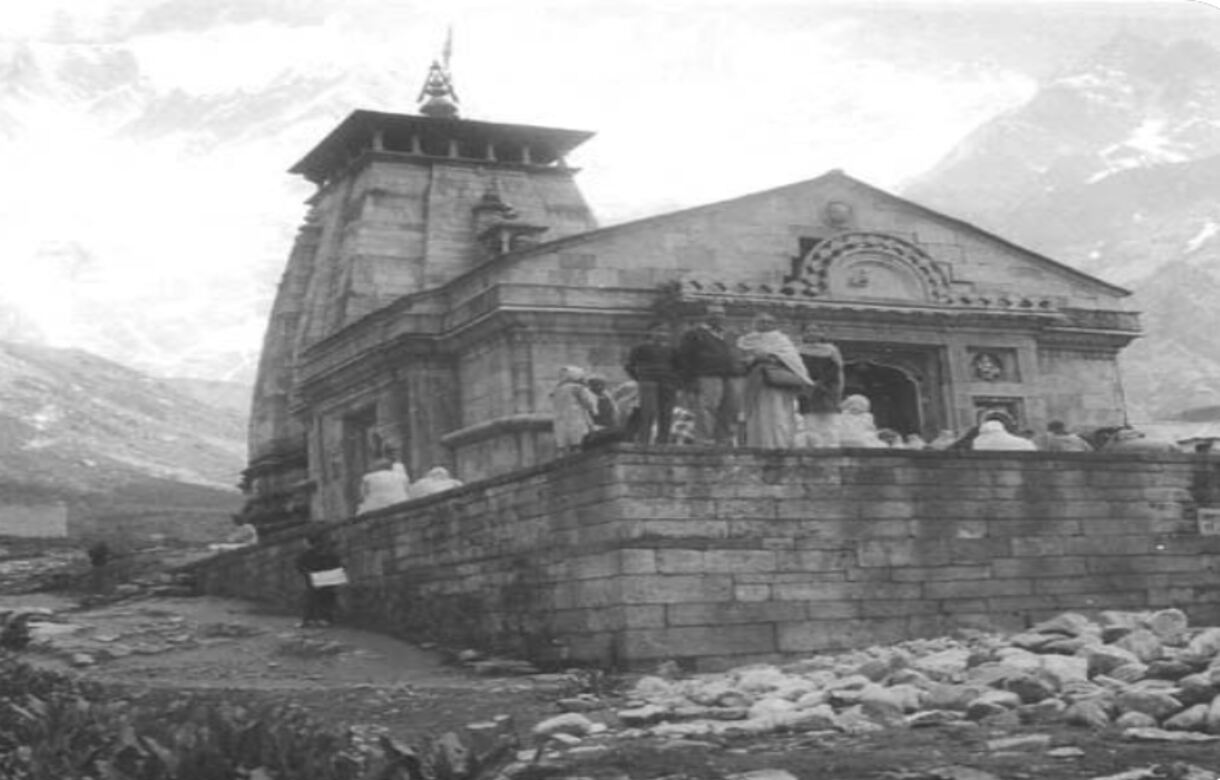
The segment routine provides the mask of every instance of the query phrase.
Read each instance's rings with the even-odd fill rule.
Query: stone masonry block
[[[702,574],[706,569],[704,559],[705,553],[698,550],[676,549],[658,549],[655,554],[657,572],[664,574]]]
[[[949,545],[941,540],[891,539],[878,539],[870,541],[861,541],[857,549],[857,559],[861,567],[935,566],[948,564],[954,561]]]
[[[986,565],[960,566],[947,566],[919,567],[916,566],[895,568],[890,572],[890,578],[896,582],[919,582],[945,580],[959,580],[986,579],[992,577],[992,569]]]
[[[617,503],[620,508],[620,516],[624,519],[649,519],[653,518],[678,519],[722,516],[716,513],[715,502],[707,500],[679,499],[649,499],[643,500],[621,499]]]
[[[627,629],[638,628],[656,628],[665,626],[665,607],[649,605],[628,605],[622,607],[622,626]]]
[[[776,553],[768,550],[727,549],[710,549],[704,555],[704,562],[705,570],[709,573],[763,573],[776,571]]]
[[[761,602],[770,600],[772,595],[771,590],[771,585],[767,584],[735,584],[733,592],[734,600],[738,602]]]
[[[632,521],[626,526],[624,538],[635,539],[664,538],[728,538],[728,524],[725,520],[713,519],[671,520],[653,519]]]
[[[768,601],[742,603],[730,602],[669,605],[666,609],[667,624],[671,626],[696,625],[710,626],[741,623],[762,623],[805,620],[807,616],[806,602],[791,602]]]
[[[923,597],[930,599],[979,598],[988,598],[996,596],[1028,595],[1033,593],[1033,584],[1029,580],[1021,579],[1011,580],[966,580],[931,582],[923,583]]]
[[[777,644],[780,652],[801,653],[814,651],[835,650],[861,647],[873,644],[897,642],[906,637],[908,622],[906,618],[878,619],[869,620],[838,619],[834,620],[814,620],[793,624],[781,624],[777,626]]]
[[[842,571],[854,563],[854,555],[849,548],[828,550],[804,550],[780,551],[776,553],[776,571],[781,572],[813,572]]]
[[[1063,540],[1062,548],[1063,554],[1087,556],[1128,556],[1146,554],[1155,550],[1156,538],[1146,535],[1107,535],[1074,537]]]
[[[687,602],[729,601],[733,598],[733,582],[729,575],[636,575],[621,577],[619,581],[622,604],[667,604]]]
[[[1012,557],[1010,540],[1001,538],[989,538],[980,539],[955,539],[946,541],[949,547],[952,562],[956,564],[965,564],[988,563],[995,558]]]
[[[1084,576],[1087,572],[1086,559],[1082,557],[1056,556],[1052,557],[1027,557],[995,560],[991,562],[990,570],[997,579],[1048,577],[1061,576]]]
[[[619,553],[621,574],[651,574],[657,572],[657,566],[656,551],[651,549],[621,549]]]
[[[775,627],[770,623],[716,626],[685,626],[660,629],[634,629],[623,632],[620,646],[622,656],[632,662],[703,656],[712,654],[772,653],[776,651]]]
[[[712,502],[713,506],[708,509],[709,513],[714,512],[715,517],[726,519],[740,518],[745,519],[773,519],[777,517],[776,508],[776,500],[772,498],[733,498],[729,499],[718,499]]]

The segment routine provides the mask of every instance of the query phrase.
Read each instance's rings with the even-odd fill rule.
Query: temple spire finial
[[[417,101],[420,103],[419,112],[426,116],[440,118],[459,118],[459,99],[454,88],[449,66],[452,53],[452,27],[449,26],[440,61],[433,60]]]

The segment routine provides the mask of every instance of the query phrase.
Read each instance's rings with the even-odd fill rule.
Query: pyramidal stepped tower
[[[593,134],[587,132],[463,119],[448,62],[448,44],[443,62],[433,62],[420,94],[418,115],[355,110],[290,169],[318,186],[289,256],[265,334],[254,395],[249,435],[249,465],[243,477],[255,517],[265,516],[275,525],[303,520],[318,486],[308,467],[311,416],[302,407],[300,380],[310,350],[405,296],[437,288],[509,252],[597,227],[595,220],[576,184],[564,157]],[[347,430],[344,453],[354,459],[337,467],[346,473],[363,469],[364,449],[411,444],[396,436],[377,434],[372,421],[361,433],[378,439],[353,443]],[[419,463],[444,463],[444,457],[420,452]]]

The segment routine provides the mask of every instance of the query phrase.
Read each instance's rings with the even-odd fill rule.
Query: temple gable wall
[[[649,287],[684,276],[730,284],[779,285],[799,252],[800,238],[827,238],[841,232],[855,231],[887,234],[920,246],[937,263],[952,265],[952,281],[964,291],[1006,292],[1062,298],[1065,305],[1089,308],[1122,308],[1118,294],[1051,264],[1041,262],[982,233],[948,219],[937,219],[921,208],[842,179],[831,178],[791,186],[610,229],[573,244],[556,248],[553,254],[529,257],[492,271],[489,278],[505,282],[547,284],[575,283],[609,287]],[[852,208],[849,222],[829,225],[825,212],[829,203],[849,203]]]
[[[934,635],[960,627],[1019,629],[1065,610],[1183,608],[1196,624],[1220,620],[1220,537],[1200,533],[1197,509],[1220,506],[1220,461],[1205,456],[1006,453],[722,451],[623,447],[564,459],[330,525],[352,580],[341,599],[351,622],[399,635],[521,654],[541,662],[651,667],[665,658],[703,669]],[[252,598],[294,610],[303,587],[292,560],[304,548],[305,528],[254,548],[227,553],[197,565],[199,585],[208,593]]]

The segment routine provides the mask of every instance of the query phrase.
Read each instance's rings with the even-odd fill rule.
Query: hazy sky
[[[413,112],[421,81],[450,24],[455,32],[452,66],[465,117],[583,129],[598,133],[571,160],[594,211],[607,223],[807,179],[836,167],[890,190],[930,166],[975,125],[1031,97],[1037,87],[1122,30],[1164,40],[1194,35],[1220,44],[1220,10],[1195,0],[1144,2],[813,2],[809,0],[417,2],[370,0],[78,0],[58,3],[0,0],[0,63],[15,61],[19,38],[33,42],[41,69],[75,74],[69,84],[55,76],[32,92],[12,87],[14,70],[0,71],[11,83],[0,94],[1,161],[8,185],[0,196],[0,261],[7,275],[0,302],[19,309],[56,343],[79,344],[148,367],[207,374],[210,359],[231,365],[258,350],[265,315],[311,187],[284,172],[353,108]],[[133,135],[127,118],[113,125],[96,119],[142,109],[150,95],[157,96]],[[109,80],[120,85],[102,106],[81,85]],[[297,77],[332,79],[324,95],[301,90]]]

